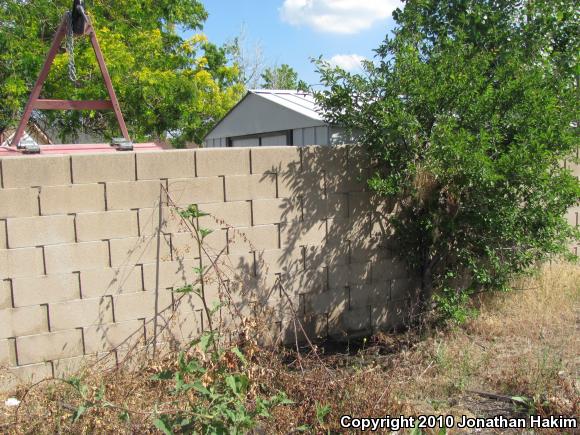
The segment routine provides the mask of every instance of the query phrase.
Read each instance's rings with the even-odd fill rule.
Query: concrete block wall
[[[373,215],[382,207],[365,190],[366,164],[353,147],[264,147],[126,153],[7,157],[0,160],[0,366],[8,367],[13,377],[0,381],[4,389],[19,381],[32,381],[51,376],[65,376],[89,359],[107,357],[118,363],[132,348],[149,346],[157,330],[159,344],[181,342],[200,334],[209,325],[200,302],[193,294],[185,297],[173,291],[196,280],[195,268],[218,264],[220,272],[208,272],[202,286],[211,303],[227,294],[236,313],[257,315],[275,338],[294,340],[294,316],[298,316],[308,334],[315,336],[342,336],[397,326],[404,318],[418,285],[402,265],[389,257]],[[199,226],[213,229],[201,249],[174,208],[194,204],[209,215],[199,218]],[[570,218],[578,220],[578,209],[571,211]],[[158,237],[161,201],[161,233]]]
[[[319,336],[349,334],[396,325],[407,299],[394,289],[413,284],[403,266],[390,261],[373,232],[371,200],[362,183],[348,168],[359,168],[362,176],[366,168],[345,148],[264,147],[237,149],[210,149],[130,153],[8,157],[0,159],[0,363],[14,375],[8,384],[67,374],[89,358],[109,355],[116,362],[134,346],[149,346],[154,335],[154,317],[158,312],[158,342],[183,341],[201,333],[208,325],[200,301],[191,295],[184,297],[173,291],[198,279],[193,268],[219,263],[222,282],[215,271],[207,273],[203,288],[211,303],[227,293],[237,313],[261,313],[268,330],[284,341],[293,338],[293,316],[298,315],[308,332]],[[174,208],[196,204],[208,215],[199,218],[199,226],[213,229],[202,250]],[[161,236],[157,240],[161,199]]]

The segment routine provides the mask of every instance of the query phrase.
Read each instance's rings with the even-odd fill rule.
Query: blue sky
[[[241,27],[245,27],[247,44],[251,49],[257,42],[262,47],[264,60],[266,65],[287,63],[297,70],[301,78],[311,85],[317,84],[320,80],[308,58],[322,56],[326,59],[333,59],[347,69],[356,69],[360,57],[373,58],[373,51],[393,27],[392,10],[399,5],[398,0],[202,0],[209,14],[203,30],[209,40],[217,44],[221,44],[240,34]]]

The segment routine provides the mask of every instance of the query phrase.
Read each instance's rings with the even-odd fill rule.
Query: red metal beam
[[[123,136],[127,141],[131,141],[121,110],[110,76],[97,39],[95,31],[91,23],[89,21],[87,28],[92,46],[95,53],[106,88],[108,92],[119,127]]]
[[[64,100],[39,99],[34,102],[33,108],[41,110],[113,110],[113,105],[111,101],[96,100],[92,101]]]
[[[66,17],[64,17],[56,33],[41,72],[30,95],[23,115],[12,141],[12,146],[18,146],[19,142],[23,135],[27,124],[32,113],[34,102],[38,99],[44,83],[50,71],[53,62],[58,52],[61,43],[65,37],[68,25]]]

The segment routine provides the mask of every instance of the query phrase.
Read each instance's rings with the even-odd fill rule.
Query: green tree
[[[568,242],[580,234],[568,225],[563,215],[572,206],[579,203],[580,189],[578,181],[562,164],[567,158],[578,163],[579,11],[574,0],[407,0],[404,9],[395,11],[396,29],[376,51],[376,60],[365,64],[365,74],[351,74],[318,60],[318,65],[326,90],[316,95],[328,121],[358,132],[374,164],[368,184],[373,191],[396,202],[390,224],[399,254],[421,274],[424,302],[436,300],[447,315],[464,316],[461,306],[472,292],[506,288],[511,277],[554,255],[568,252]]]
[[[308,91],[308,84],[298,78],[298,73],[293,68],[286,64],[282,64],[281,66],[275,66],[271,68],[266,68],[261,75],[263,81],[262,88],[267,89],[290,89],[295,90]]]
[[[105,0],[89,1],[87,8],[94,25],[133,140],[172,139],[176,145],[191,141],[200,143],[208,129],[236,103],[244,91],[237,67],[229,62],[227,49],[210,43],[200,31],[207,14],[200,2],[196,0],[117,1]],[[71,0],[37,0],[33,1],[3,0],[0,4],[0,123],[0,129],[17,124],[31,89],[40,71],[54,34],[64,13],[71,8]],[[43,98],[82,99],[103,99],[107,96],[88,38],[77,38],[75,45],[75,61],[79,85],[72,84],[68,76],[68,54],[64,52],[58,55],[42,93]],[[70,137],[83,130],[111,137],[120,135],[112,113],[94,112],[41,112],[33,115],[54,126],[65,136]],[[182,36],[185,31],[193,31],[193,36],[187,39]]]

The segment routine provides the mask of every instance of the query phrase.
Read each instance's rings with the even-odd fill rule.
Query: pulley
[[[75,35],[83,35],[85,32],[86,25],[88,21],[85,10],[84,1],[82,0],[74,0],[72,9],[71,10],[71,24],[72,30]]]

